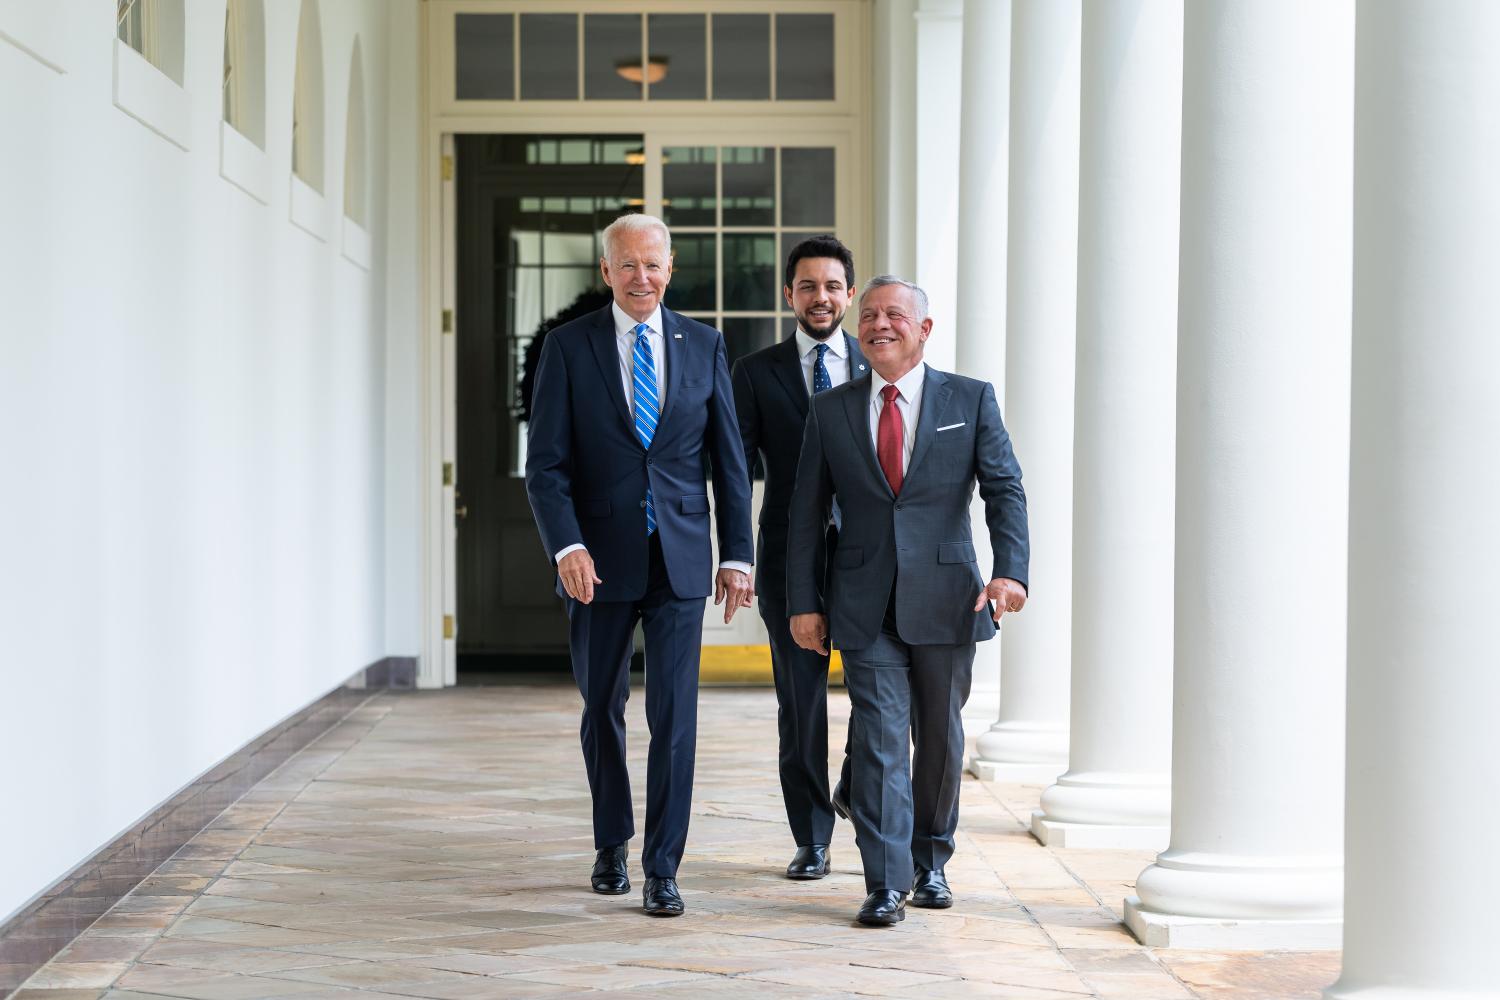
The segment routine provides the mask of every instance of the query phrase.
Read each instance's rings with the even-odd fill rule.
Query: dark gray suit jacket
[[[878,638],[893,586],[899,637],[908,644],[957,644],[991,638],[996,630],[989,612],[973,612],[974,603],[989,579],[1007,577],[1028,585],[1029,541],[1022,477],[990,383],[927,368],[914,444],[899,498],[893,494],[877,462],[869,424],[871,377],[857,379],[815,397],[807,420],[789,517],[787,615],[816,612],[828,614],[830,641],[841,649],[860,649]],[[825,606],[812,556],[835,494],[842,510],[842,527]],[[976,483],[985,506],[992,556],[990,576],[981,577],[971,533],[969,505]]]
[[[810,397],[795,335],[736,361],[731,374],[739,428],[746,455],[746,465],[751,468],[758,453],[761,457],[765,476],[764,495],[759,517],[760,530],[755,565],[757,594],[780,603],[785,597],[786,545],[788,514]],[[846,341],[850,381],[868,374],[868,365],[854,338],[840,332]]]

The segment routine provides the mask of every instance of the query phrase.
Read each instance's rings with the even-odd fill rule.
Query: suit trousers
[[[596,850],[622,844],[634,837],[634,816],[626,754],[625,705],[629,695],[629,669],[635,626],[640,621],[645,635],[645,713],[650,737],[647,762],[647,796],[642,865],[646,877],[675,878],[683,854],[690,817],[696,746],[697,701],[704,598],[678,599],[672,591],[657,535],[650,539],[648,580],[645,594],[639,601],[581,603],[567,598],[573,673],[584,702],[580,731],[581,745],[593,803],[593,825]]]
[[[784,597],[761,596],[757,606],[768,631],[778,705],[779,773],[788,822],[797,845],[830,844],[834,823],[828,779],[828,754],[827,687],[830,657],[797,646],[791,635]],[[848,787],[850,765],[847,742],[840,780]]]
[[[912,645],[903,642],[889,621],[877,640],[862,649],[842,651],[845,679],[851,702],[850,740],[852,817],[864,868],[867,891],[886,889],[910,892],[916,865],[929,870],[943,867],[954,852],[963,764],[964,738],[961,710],[969,695],[976,644]]]

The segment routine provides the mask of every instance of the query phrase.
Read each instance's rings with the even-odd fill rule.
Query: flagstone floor
[[[157,997],[218,998],[557,998],[614,993],[671,997],[832,997],[873,996],[1048,998],[1313,998],[1338,975],[1337,953],[1205,953],[1143,949],[1118,924],[1121,900],[1150,855],[1141,851],[1049,851],[1025,832],[1040,789],[964,782],[958,855],[947,869],[959,900],[951,911],[912,910],[897,928],[863,928],[851,919],[864,894],[851,829],[840,822],[832,849],[835,874],[820,882],[790,882],[779,875],[791,852],[776,777],[775,699],[769,689],[706,689],[702,695],[695,814],[680,882],[689,912],[678,919],[649,919],[639,912],[639,837],[633,846],[631,895],[602,898],[586,888],[592,856],[588,798],[577,747],[577,695],[564,683],[521,683],[380,695],[261,783],[24,986],[19,1000]],[[638,806],[643,793],[645,730],[639,690],[629,703]],[[832,728],[841,742],[848,699],[834,691]]]

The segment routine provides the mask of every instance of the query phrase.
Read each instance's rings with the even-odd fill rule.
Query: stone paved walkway
[[[1048,998],[1312,998],[1338,975],[1337,953],[1223,954],[1155,951],[1139,947],[1117,922],[1121,900],[1150,855],[1140,851],[1048,851],[1025,832],[1039,789],[964,783],[958,854],[948,868],[959,902],[949,911],[914,911],[895,929],[866,929],[852,922],[863,892],[851,827],[840,822],[832,849],[835,873],[823,882],[792,883],[779,875],[791,851],[776,780],[775,699],[769,689],[703,691],[694,817],[680,880],[689,912],[678,919],[650,919],[639,913],[639,836],[633,846],[631,895],[602,898],[586,888],[592,856],[588,799],[577,747],[577,695],[565,684],[516,685],[380,695],[267,779],[28,982],[19,1000],[169,996],[212,1000],[390,996],[436,998],[569,997],[609,992],[669,997],[831,997],[874,996]],[[638,690],[629,704],[638,805],[643,794],[645,729]],[[832,728],[841,741],[848,700],[835,691]]]

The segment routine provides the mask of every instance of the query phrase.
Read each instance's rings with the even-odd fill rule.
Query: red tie
[[[902,416],[895,402],[900,390],[893,384],[887,384],[881,390],[884,403],[878,420],[877,439],[877,454],[880,465],[894,494],[899,495],[903,480],[904,427]]]

